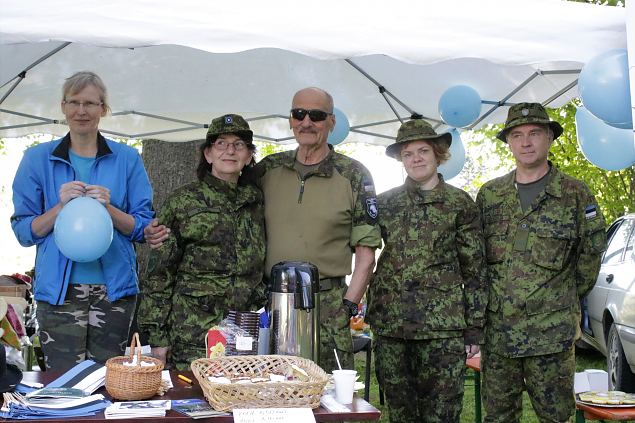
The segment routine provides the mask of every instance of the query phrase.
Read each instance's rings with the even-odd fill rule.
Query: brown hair
[[[196,172],[198,180],[201,181],[204,179],[207,174],[211,173],[212,167],[211,163],[208,163],[205,156],[205,150],[214,144],[215,139],[207,138],[201,145],[199,148],[200,154],[199,159],[199,163]],[[255,153],[257,147],[249,140],[244,140],[247,144],[247,146],[252,153]],[[256,163],[253,157],[250,163],[246,164],[242,171],[244,171],[248,168],[253,167]]]
[[[417,141],[421,141],[427,143],[432,149],[434,153],[436,159],[439,165],[446,163],[450,159],[451,155],[449,151],[450,146],[442,139],[429,140],[425,139],[416,140],[405,142],[400,147],[399,153],[396,157],[401,161],[400,153],[404,146],[408,145],[411,142]]]

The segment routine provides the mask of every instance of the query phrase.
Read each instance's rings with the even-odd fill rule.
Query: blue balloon
[[[89,262],[99,259],[108,249],[113,239],[113,222],[104,205],[91,197],[79,197],[68,202],[59,213],[54,224],[54,240],[62,254],[71,260],[78,262]]]
[[[633,139],[633,132],[630,130],[616,128],[605,123],[591,114],[590,112],[583,107],[577,109],[575,118],[578,142],[582,152],[589,162],[605,170],[614,171],[621,170],[632,166],[635,162],[635,145]]]
[[[465,164],[466,154],[460,135],[460,133],[455,127],[447,131],[450,132],[452,136],[452,143],[449,150],[451,157],[446,163],[441,164],[438,168],[439,173],[441,173],[446,181],[455,177],[460,173]]]
[[[438,108],[440,115],[445,123],[454,127],[466,127],[473,123],[480,116],[481,110],[481,98],[477,91],[468,86],[462,85],[457,85],[446,90],[440,98]]]
[[[348,135],[350,131],[350,125],[348,120],[345,114],[339,109],[335,107],[334,112],[336,122],[335,126],[328,136],[328,143],[334,145],[341,143]]]
[[[632,129],[633,125],[631,105],[629,71],[626,49],[614,49],[601,54],[593,58],[582,68],[578,81],[580,96],[586,109],[599,119],[614,127],[625,129]]]

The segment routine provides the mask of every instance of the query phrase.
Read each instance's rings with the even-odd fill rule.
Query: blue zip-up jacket
[[[11,218],[12,228],[20,244],[26,247],[36,245],[34,291],[35,299],[55,305],[62,305],[66,295],[73,263],[61,253],[55,243],[53,230],[41,239],[34,235],[31,226],[33,220],[58,204],[60,186],[77,178],[69,158],[70,134],[63,138],[38,145],[26,150],[16,173],[13,184],[14,213]],[[152,206],[152,189],[140,156],[134,148],[109,140],[98,134],[98,149],[95,162],[91,170],[89,183],[106,187],[110,190],[110,203],[115,207],[133,216],[135,220],[135,226],[131,234],[126,236],[115,229],[112,243],[107,251],[101,258],[102,267],[109,300],[114,300],[139,293],[136,257],[132,241],[144,241],[143,229],[154,217]]]

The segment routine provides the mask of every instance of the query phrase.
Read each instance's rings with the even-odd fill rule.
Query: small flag
[[[596,205],[592,204],[585,207],[585,218],[588,220],[595,218],[597,215],[597,209]]]

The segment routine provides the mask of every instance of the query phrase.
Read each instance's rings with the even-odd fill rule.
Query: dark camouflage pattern
[[[397,158],[400,152],[401,146],[409,142],[414,141],[426,140],[431,141],[444,141],[449,147],[452,142],[452,137],[450,133],[437,134],[429,123],[422,119],[413,119],[402,124],[399,128],[395,143],[386,147],[386,154],[390,157]]]
[[[487,413],[484,420],[487,423],[511,423],[520,422],[522,411],[522,393],[525,388],[529,392],[532,404],[540,423],[557,423],[572,422],[575,409],[575,403],[573,391],[575,366],[575,357],[573,348],[558,353],[520,358],[506,358],[489,352],[486,345],[482,355],[482,375],[483,387],[482,394],[484,407]]]
[[[538,103],[520,103],[510,107],[504,128],[495,136],[500,140],[506,142],[507,133],[514,127],[525,124],[545,124],[549,126],[553,132],[554,140],[562,134],[563,130],[562,126],[557,121],[551,121],[544,107]]]
[[[354,360],[352,339],[349,324],[350,319],[348,311],[343,305],[342,300],[346,291],[346,287],[342,288],[337,287],[327,291],[323,291],[319,293],[320,299],[320,353],[319,364],[326,372],[330,372],[338,367],[333,350],[336,347],[341,366],[346,369],[354,369]]]
[[[546,409],[542,421],[566,421],[569,411],[559,416],[553,413],[563,407],[573,411],[572,403],[559,401],[571,395],[571,386],[563,387],[562,379],[573,381],[574,369],[566,352],[572,351],[574,342],[580,335],[579,323],[580,317],[579,301],[593,287],[599,270],[601,255],[606,247],[605,222],[592,194],[583,183],[564,174],[551,165],[544,191],[536,197],[528,210],[523,212],[515,183],[515,171],[485,184],[478,193],[477,202],[483,223],[490,294],[487,308],[485,334],[487,352],[482,359],[483,368],[505,370],[491,371],[482,386],[489,396],[485,404],[489,422],[510,422],[508,416],[520,413],[521,407],[516,397],[509,396],[507,391],[516,393],[523,390],[522,376],[513,383],[510,374],[512,368],[521,369],[530,356],[536,365],[532,373],[524,372],[525,379],[546,375],[539,383],[527,384],[527,389],[537,413],[543,413],[538,408]],[[559,420],[549,420],[546,416],[551,414]],[[554,357],[554,363],[548,364],[550,356]],[[551,378],[556,373],[560,378]]]
[[[205,335],[208,329],[225,318],[229,310],[245,311],[256,310],[266,303],[266,287],[262,279],[265,249],[265,236],[262,195],[254,186],[237,186],[208,175],[203,181],[191,183],[175,191],[168,199],[159,214],[159,221],[171,229],[171,237],[158,249],[151,252],[146,273],[142,279],[142,297],[138,313],[139,327],[153,347],[171,347],[167,363],[180,370],[187,370],[194,359],[205,357]]]
[[[209,127],[206,138],[209,140],[214,141],[220,134],[234,134],[240,137],[244,142],[251,142],[253,138],[253,133],[245,119],[241,116],[236,114],[227,114],[213,119]]]
[[[488,292],[484,271],[484,247],[479,212],[474,202],[467,193],[444,182],[440,174],[440,182],[433,190],[424,191],[409,177],[403,185],[381,194],[378,198],[380,211],[379,222],[385,244],[369,289],[367,319],[376,334],[383,336],[408,339],[456,338],[467,334],[466,344],[481,344]]]
[[[569,349],[579,334],[579,301],[594,285],[599,269],[602,252],[606,249],[605,222],[592,194],[584,184],[552,167],[544,190],[534,201],[529,210],[523,213],[515,185],[515,171],[487,183],[481,189],[477,197],[477,204],[482,214],[490,288],[486,330],[486,342],[494,352],[509,357],[530,356],[560,352]],[[590,207],[594,211],[587,216],[584,210]]]
[[[136,296],[128,296],[111,303],[108,299],[105,285],[78,284],[70,285],[63,305],[52,305],[45,302],[37,302],[36,316],[40,329],[39,336],[46,363],[48,369],[65,370],[86,359],[91,359],[103,363],[112,357],[122,355],[127,343],[129,330],[136,303]]]
[[[375,343],[375,359],[381,362],[378,375],[385,393],[386,404],[389,411],[389,422],[394,423],[459,423],[463,397],[466,354],[463,337],[425,340],[408,340],[379,336]]]

